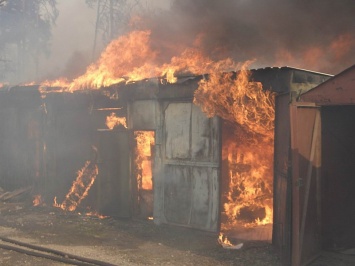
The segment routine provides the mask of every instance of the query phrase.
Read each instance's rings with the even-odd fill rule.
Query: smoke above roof
[[[335,74],[355,63],[355,53],[351,52],[355,49],[355,21],[354,17],[355,7],[352,0],[335,1],[331,0],[297,1],[271,0],[267,1],[253,0],[226,0],[222,1],[208,0],[177,0],[172,3],[171,9],[153,15],[147,14],[139,21],[144,22],[135,26],[151,29],[152,44],[160,51],[161,58],[171,58],[178,50],[188,46],[199,46],[205,54],[215,59],[230,57],[236,61],[255,60],[254,66],[287,65]]]

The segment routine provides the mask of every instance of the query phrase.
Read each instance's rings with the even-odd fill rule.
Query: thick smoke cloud
[[[172,3],[171,10],[152,16],[148,15],[143,18],[144,26],[152,31],[153,46],[159,50],[162,61],[189,46],[200,46],[206,54],[215,59],[230,57],[238,61],[255,59],[255,67],[286,65],[335,74],[354,64],[355,60],[355,53],[353,53],[355,46],[355,6],[353,0],[315,0],[311,1],[299,0],[292,1],[278,0],[263,1],[259,0],[177,0]]]

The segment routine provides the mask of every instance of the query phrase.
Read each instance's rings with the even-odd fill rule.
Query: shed
[[[208,118],[193,102],[194,92],[198,86],[198,81],[209,76],[179,77],[177,84],[168,84],[160,79],[150,79],[126,85],[118,89],[121,100],[127,103],[127,133],[132,140],[135,131],[154,132],[154,144],[151,151],[153,186],[151,192],[139,188],[139,180],[131,176],[131,191],[136,215],[151,213],[156,224],[165,223],[194,228],[215,232],[220,230],[223,217],[223,209],[225,189],[229,187],[228,176],[231,166],[222,161],[222,147],[236,141],[230,133],[233,128],[219,117]],[[252,70],[252,80],[261,82],[264,88],[279,93],[294,91],[295,95],[308,90],[325,81],[332,76],[306,70],[287,67],[280,68],[269,68]],[[261,227],[257,232],[252,228],[247,229],[247,234],[231,230],[231,234],[238,238],[271,240],[272,225]],[[245,209],[245,215],[257,219],[259,215],[264,215],[265,210],[257,209]],[[236,167],[246,167],[246,172],[248,167],[237,164]],[[135,141],[129,142],[136,146]]]
[[[355,65],[306,92],[291,97],[287,94],[277,96],[276,105],[275,156],[275,210],[277,214],[274,221],[274,243],[281,249],[283,265],[306,265],[319,256],[322,250],[336,250],[355,247],[355,210],[354,206],[355,198],[355,182],[353,176],[355,168],[354,160],[355,148],[354,136],[355,132]]]
[[[35,184],[39,194],[43,194],[49,203],[55,195],[61,201],[69,189],[77,171],[89,160],[94,161],[99,169],[97,177],[85,202],[106,216],[152,218],[156,224],[164,223],[216,232],[220,230],[225,215],[224,210],[225,196],[233,185],[231,185],[229,173],[235,172],[242,177],[250,171],[251,166],[243,162],[243,153],[239,151],[231,156],[235,161],[231,163],[222,159],[222,148],[232,144],[238,147],[239,143],[231,132],[239,131],[237,127],[216,116],[211,118],[207,117],[192,101],[200,79],[208,79],[208,75],[178,77],[177,83],[169,84],[162,78],[154,78],[128,84],[119,84],[97,91],[81,91],[72,93],[52,92],[42,98],[35,86],[31,91],[26,87],[15,88],[1,92],[10,100],[0,106],[0,123],[7,125],[9,111],[17,118],[26,113],[29,118],[9,122],[9,129],[2,127],[0,131],[2,148],[0,152],[0,158],[11,163],[0,164],[0,171],[7,174],[2,175],[1,186],[18,187],[23,185],[22,180],[10,179],[14,176],[27,176],[29,184]],[[299,95],[330,78],[330,75],[289,67],[253,69],[251,80],[261,82],[264,88],[286,96],[279,96],[276,103],[276,133],[278,137],[275,148],[274,217],[274,225],[269,223],[256,229],[250,227],[242,232],[237,228],[232,228],[229,233],[236,238],[247,239],[270,240],[273,231],[273,241],[282,251],[291,239],[287,232],[291,213],[287,212],[290,200],[284,201],[290,188],[287,172],[288,159],[289,120],[280,120],[288,113],[289,93]],[[247,206],[242,210],[241,218],[245,224],[266,216],[265,207]],[[105,126],[104,120],[112,113],[127,119],[127,128],[121,126],[111,130]],[[30,125],[34,119],[36,136],[29,133],[25,136],[10,133],[16,130]],[[23,160],[29,164],[23,171],[37,170],[36,175],[17,174],[17,169],[11,165],[23,166]],[[34,97],[33,103],[26,105],[16,103],[23,98],[20,92],[26,91]],[[22,156],[11,156],[7,152],[7,142],[15,146],[17,154],[22,150]],[[259,201],[266,196],[271,204],[273,199],[272,190],[268,189],[266,194],[255,198]],[[271,152],[270,165],[267,166],[272,179],[272,156]],[[21,96],[13,98],[8,96],[15,92]],[[264,184],[262,179],[258,188],[264,189]],[[234,190],[231,196],[238,196],[239,191]],[[21,147],[16,148],[17,143],[21,143]],[[92,145],[96,149],[93,156]],[[37,145],[33,146],[35,137]]]

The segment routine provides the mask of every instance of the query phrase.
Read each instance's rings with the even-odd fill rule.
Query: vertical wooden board
[[[167,159],[185,159],[190,158],[190,137],[191,115],[191,107],[192,103],[170,103],[165,111],[165,153]]]
[[[192,206],[192,191],[191,176],[189,167],[168,165],[165,168],[164,193],[164,215],[168,223],[185,224],[185,225],[189,224],[189,219]]]
[[[192,109],[191,126],[191,157],[193,160],[206,161],[210,161],[211,149],[211,119],[207,118],[205,114],[201,110],[198,106],[193,105]]]
[[[305,265],[317,256],[321,250],[320,241],[320,227],[318,217],[318,212],[319,208],[317,198],[317,186],[316,181],[320,166],[320,120],[319,109],[315,107],[305,106],[291,106],[291,128],[292,150],[292,165],[293,199],[292,222],[293,226],[292,231],[292,265]]]

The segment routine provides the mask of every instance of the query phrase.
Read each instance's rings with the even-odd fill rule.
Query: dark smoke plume
[[[341,71],[355,63],[355,5],[353,0],[314,0],[310,1],[302,0],[289,1],[285,0],[192,0],[175,0],[172,5],[171,10],[143,18],[144,26],[152,31],[152,43],[160,52],[160,56],[163,60],[168,58],[187,47],[199,46],[208,55],[214,59],[219,59],[230,57],[237,61],[242,61],[255,59],[255,67],[272,66],[282,66],[286,65],[335,74]]]

